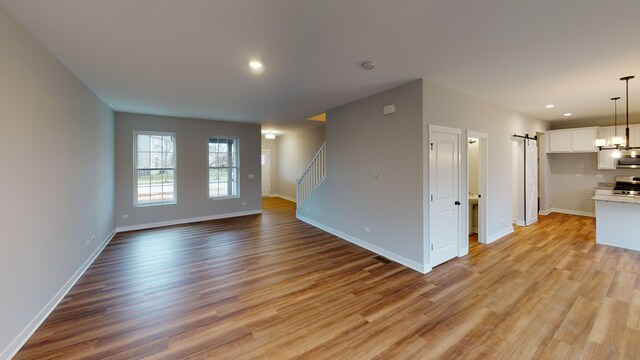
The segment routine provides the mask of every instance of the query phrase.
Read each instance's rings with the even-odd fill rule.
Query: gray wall
[[[116,219],[118,228],[162,222],[168,222],[199,217],[204,217],[251,211],[261,210],[260,125],[170,117],[124,113],[116,113]],[[176,154],[177,204],[141,207],[134,207],[133,202],[133,131],[148,131],[171,132],[176,133]],[[213,135],[238,136],[240,145],[240,198],[235,199],[213,200],[208,198],[208,138]],[[128,219],[121,218],[124,214],[129,215]],[[253,179],[248,178],[250,174],[254,175]]]
[[[333,109],[327,113],[326,135],[327,149],[327,178],[301,210],[301,215],[346,234],[421,264],[423,260],[422,215],[422,81],[421,80]],[[382,107],[391,103],[396,104],[397,113],[383,117]],[[380,175],[376,180],[372,175],[375,171]],[[365,232],[364,227],[370,227],[370,232]]]
[[[640,170],[629,169],[611,170],[597,170],[597,153],[571,154],[546,154],[550,168],[551,208],[587,213],[595,213],[595,206],[594,201],[590,199],[594,194],[594,190],[599,182],[614,182],[616,175],[640,175]]]
[[[291,198],[296,198],[296,180],[300,177],[315,155],[325,141],[325,125],[309,128],[287,133],[278,137],[279,157],[279,173],[278,194]]]
[[[593,195],[598,182],[614,182],[617,175],[640,175],[640,170],[627,169],[613,170],[597,170],[597,153],[588,153],[584,154],[545,154],[540,159],[547,162],[549,168],[547,208],[581,213],[592,214],[596,211],[594,201],[590,199]],[[557,121],[551,123],[551,129],[560,129],[596,126],[613,126],[613,113],[610,117],[581,119],[568,121]],[[630,124],[640,123],[640,114],[630,114]],[[618,115],[618,125],[622,124],[627,120],[622,110]],[[624,107],[624,102],[618,105]]]
[[[513,169],[513,146],[510,134],[514,133],[535,135],[539,131],[544,131],[548,126],[546,122],[526,116],[511,110],[425,80],[424,85],[424,125],[433,124],[482,132],[489,134],[488,148],[489,176],[488,194],[483,194],[483,198],[488,202],[488,237],[496,236],[505,231],[500,225],[501,220],[506,220],[510,228],[513,214],[513,198],[516,194],[512,188]],[[466,158],[466,147],[463,147],[462,159]],[[463,179],[467,168],[463,166]],[[466,221],[466,212],[463,212],[464,221]]]
[[[10,355],[3,352],[55,296],[114,229],[114,127],[113,112],[25,31],[0,10],[0,96],[1,122],[0,161],[4,169],[0,191],[2,202],[0,252],[0,358]],[[94,235],[95,241],[85,244]]]
[[[270,150],[270,160],[271,174],[270,179],[271,191],[271,195],[279,194],[279,153],[278,138],[274,139],[265,139],[263,135],[261,142],[262,146],[260,147],[264,150]]]

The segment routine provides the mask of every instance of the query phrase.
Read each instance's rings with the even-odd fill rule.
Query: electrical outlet
[[[242,205],[247,205],[247,202],[242,202]]]
[[[372,230],[368,227],[364,227],[364,231],[368,233]]]
[[[123,219],[128,219],[129,217],[129,215],[128,214],[124,214],[120,217]]]

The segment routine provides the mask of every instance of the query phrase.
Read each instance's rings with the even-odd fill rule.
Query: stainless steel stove
[[[629,196],[640,197],[640,176],[616,176],[616,184],[612,193],[617,196]]]

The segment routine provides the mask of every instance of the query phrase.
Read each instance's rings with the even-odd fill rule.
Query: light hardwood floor
[[[594,219],[560,214],[541,217],[540,223],[523,229],[493,244],[472,246],[469,256],[449,261],[425,276],[394,263],[384,264],[374,259],[374,254],[294,219],[294,204],[276,198],[264,200],[264,215],[118,234],[61,303],[15,358],[19,359],[76,358],[147,358],[276,359],[298,358],[313,359],[430,358],[437,359],[519,359],[640,358],[640,253],[594,244]]]

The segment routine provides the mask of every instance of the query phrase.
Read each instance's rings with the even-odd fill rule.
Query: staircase
[[[301,177],[297,179],[296,188],[296,198],[297,208],[299,209],[304,203],[313,193],[326,177],[327,176],[326,159],[326,141],[320,148],[313,158]]]

